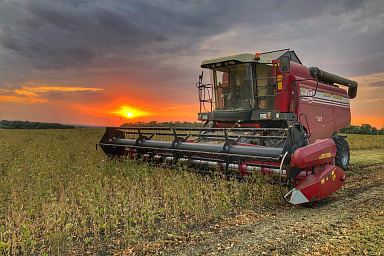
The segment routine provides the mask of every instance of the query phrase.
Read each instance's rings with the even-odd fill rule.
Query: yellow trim
[[[282,75],[278,75],[277,77],[278,81],[278,90],[282,90]]]
[[[325,154],[321,154],[319,157],[319,159],[323,159],[326,158],[331,157],[331,153],[323,153]]]

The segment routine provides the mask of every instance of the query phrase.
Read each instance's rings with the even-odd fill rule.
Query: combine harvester
[[[246,177],[257,171],[280,176],[280,186],[284,176],[284,185],[290,188],[289,193],[282,193],[285,200],[293,204],[314,203],[336,191],[341,187],[345,179],[344,170],[348,168],[350,155],[348,144],[344,136],[337,135],[337,131],[349,125],[351,118],[349,100],[355,98],[357,93],[357,82],[349,80],[314,67],[308,68],[302,64],[295,52],[287,49],[277,51],[252,54],[242,54],[203,61],[201,67],[210,70],[210,83],[203,83],[203,73],[199,77],[198,88],[200,104],[198,119],[204,123],[204,128],[136,127],[107,127],[104,135],[99,144],[103,151],[110,157],[128,156],[133,159],[169,166],[179,163],[202,172],[221,172],[224,176]],[[348,91],[339,87],[339,84],[348,87]]]

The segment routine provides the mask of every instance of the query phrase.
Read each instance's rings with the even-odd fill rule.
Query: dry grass
[[[351,156],[350,163],[353,164],[372,164],[380,162],[384,162],[384,149],[373,149],[371,150],[351,150]]]
[[[384,135],[371,135],[351,134],[347,134],[347,140],[349,144],[351,150],[363,150],[380,149],[384,151]]]
[[[131,161],[108,161],[101,150],[96,151],[95,146],[104,131],[100,129],[79,129],[75,130],[0,130],[0,196],[2,200],[0,207],[0,249],[3,254],[81,254],[99,252],[110,253],[138,242],[159,241],[188,231],[209,222],[226,219],[247,209],[253,209],[271,201],[274,205],[281,203],[276,188],[261,183],[255,184],[232,182],[217,178],[211,178],[175,169],[171,170],[138,165]]]
[[[349,226],[341,228],[340,229],[337,235],[321,246],[318,250],[320,255],[371,255],[383,255],[383,245],[378,241],[383,241],[384,237],[384,210],[371,210],[373,211],[363,213],[354,221]]]
[[[366,135],[352,134],[348,134],[347,140],[349,144],[351,151],[351,164],[371,164],[380,162],[384,162],[384,135]]]

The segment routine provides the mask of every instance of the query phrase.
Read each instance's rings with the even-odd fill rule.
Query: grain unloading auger
[[[344,136],[337,135],[337,131],[349,125],[351,117],[348,99],[356,97],[358,83],[316,68],[308,68],[302,65],[294,51],[286,50],[255,54],[242,54],[204,61],[200,67],[210,69],[210,83],[203,83],[203,75],[199,76],[197,87],[199,91],[200,109],[198,119],[204,122],[204,128],[170,127],[108,127],[99,145],[107,155],[113,157],[126,156],[155,164],[172,166],[180,163],[201,172],[212,173],[221,172],[224,176],[247,177],[257,171],[267,174],[278,175],[291,190],[283,196],[288,202],[295,204],[316,202],[339,189],[345,180],[344,170],[349,166],[349,148]],[[349,87],[348,92],[340,87],[334,83]]]

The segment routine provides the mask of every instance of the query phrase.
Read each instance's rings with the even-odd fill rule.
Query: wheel
[[[336,145],[337,149],[335,160],[335,162],[336,166],[337,166],[343,169],[343,170],[347,170],[349,166],[350,158],[350,151],[348,143],[344,138],[334,138],[334,141]]]

